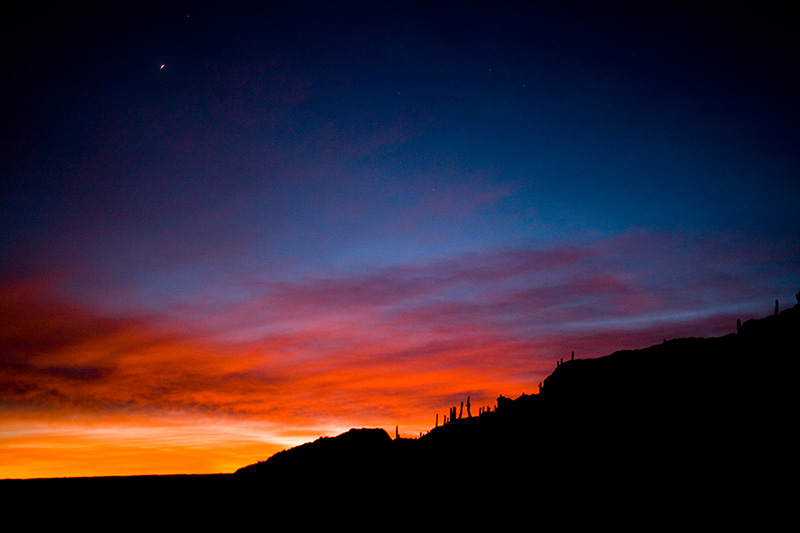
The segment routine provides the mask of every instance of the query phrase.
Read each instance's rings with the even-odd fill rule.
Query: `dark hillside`
[[[556,494],[593,494],[601,500],[611,494],[631,502],[653,504],[654,495],[670,492],[680,501],[703,502],[707,494],[716,493],[724,501],[738,500],[755,486],[769,487],[767,471],[785,467],[789,458],[787,422],[793,419],[788,383],[800,326],[799,306],[773,316],[745,322],[736,333],[717,338],[687,338],[671,340],[645,349],[617,352],[601,358],[569,360],[559,364],[536,395],[525,395],[513,400],[501,396],[495,409],[479,416],[454,420],[415,440],[392,440],[381,430],[362,430],[358,440],[354,431],[292,450],[240,470],[235,476],[293,489],[325,486],[328,474],[342,475],[355,486],[427,497],[457,492],[467,487],[494,487],[515,496],[545,500]],[[345,452],[349,441],[354,447]]]

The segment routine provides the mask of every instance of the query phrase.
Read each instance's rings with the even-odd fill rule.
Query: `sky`
[[[513,2],[264,2],[248,4],[234,2],[38,6],[3,19],[0,214],[0,478],[231,472],[289,447],[357,427],[384,427],[392,436],[417,437],[468,397],[473,415],[497,399],[535,393],[562,357],[596,357],[680,337],[734,333],[736,320],[770,315],[776,299],[787,308],[800,288],[800,115],[796,17],[780,6],[729,3],[699,7],[675,3]],[[664,368],[679,382],[689,368]]]

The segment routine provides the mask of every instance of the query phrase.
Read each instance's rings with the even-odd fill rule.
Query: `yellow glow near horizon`
[[[264,460],[276,452],[304,441],[303,435],[285,435],[267,432],[251,423],[223,422],[207,420],[194,420],[182,423],[174,421],[166,423],[127,420],[115,421],[79,421],[49,422],[19,420],[12,422],[4,422],[0,434],[0,448],[2,452],[0,463],[0,479],[51,477],[84,477],[126,475],[230,473],[243,466]]]

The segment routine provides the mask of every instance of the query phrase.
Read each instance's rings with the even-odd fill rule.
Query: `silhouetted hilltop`
[[[561,362],[544,382],[539,393],[512,399],[500,397],[494,410],[475,416],[451,420],[418,439],[392,439],[382,430],[355,429],[337,437],[322,439],[278,454],[260,463],[240,469],[235,476],[282,487],[322,487],[334,482],[329,476],[339,476],[360,487],[390,487],[397,493],[421,495],[456,491],[464,487],[504,487],[517,481],[525,484],[527,495],[536,498],[578,490],[600,494],[613,488],[621,497],[636,500],[667,485],[698,497],[705,491],[747,490],[751,483],[763,482],[763,471],[753,468],[787,460],[789,398],[788,371],[797,353],[800,307],[796,306],[775,315],[739,324],[738,332],[716,338],[681,338],[638,350],[619,351],[596,359],[572,359]]]
[[[293,483],[303,483],[320,477],[364,475],[368,475],[370,465],[380,462],[392,453],[392,439],[384,429],[355,428],[335,437],[322,437],[314,441],[276,453],[266,461],[257,463],[237,470],[237,475],[244,477],[252,477],[260,475],[271,476],[276,479],[281,478],[292,479]]]

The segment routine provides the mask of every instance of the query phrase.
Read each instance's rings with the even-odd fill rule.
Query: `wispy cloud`
[[[282,280],[238,279],[235,298],[196,298],[197,305],[183,303],[163,314],[110,318],[98,311],[59,301],[43,283],[8,284],[0,296],[1,376],[2,410],[7,413],[31,410],[92,415],[115,413],[144,418],[161,413],[257,420],[270,427],[303,428],[321,434],[345,427],[364,425],[388,427],[398,424],[415,432],[429,428],[436,412],[471,395],[473,405],[491,405],[498,394],[530,393],[553,369],[556,361],[575,351],[578,357],[602,356],[617,349],[640,348],[674,337],[718,335],[734,331],[735,319],[768,313],[772,295],[768,289],[779,285],[784,271],[777,267],[775,277],[753,279],[747,266],[771,257],[778,263],[782,253],[723,244],[717,239],[685,239],[654,234],[630,234],[581,245],[573,244],[540,249],[504,249],[351,273]],[[694,257],[710,259],[698,268],[682,268]]]

